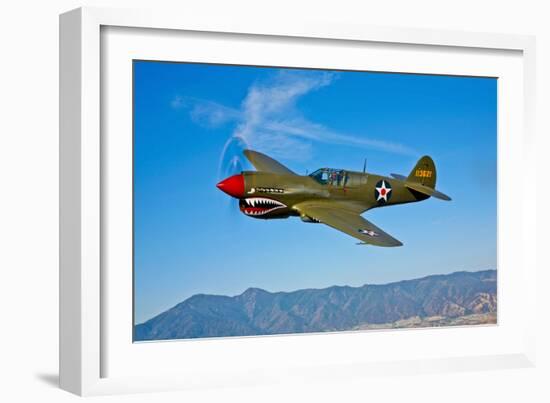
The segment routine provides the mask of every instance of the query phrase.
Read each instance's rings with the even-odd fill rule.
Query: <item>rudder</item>
[[[427,186],[434,189],[436,184],[436,170],[435,165],[431,157],[427,156],[424,156],[418,160],[418,161],[407,178],[408,182],[418,183],[422,185]]]

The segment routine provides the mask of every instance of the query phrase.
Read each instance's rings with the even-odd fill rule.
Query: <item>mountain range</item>
[[[421,278],[380,285],[364,285],[360,287],[334,286],[322,289],[305,289],[288,292],[271,292],[258,288],[249,288],[240,295],[228,296],[197,294],[134,328],[134,341],[277,334],[336,331],[358,329],[407,327],[418,326],[488,323],[496,323],[497,297],[497,275],[495,269],[475,272],[462,271],[443,275],[433,275]]]

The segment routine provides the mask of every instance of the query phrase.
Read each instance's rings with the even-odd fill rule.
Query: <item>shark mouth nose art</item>
[[[272,199],[257,197],[252,198],[240,199],[239,204],[240,209],[244,214],[252,216],[259,216],[267,214],[275,210],[287,207],[286,205],[278,201]]]

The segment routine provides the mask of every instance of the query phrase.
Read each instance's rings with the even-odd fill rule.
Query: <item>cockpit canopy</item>
[[[332,186],[345,186],[348,179],[348,175],[346,171],[341,169],[321,168],[308,175],[319,183],[324,185],[328,184]]]

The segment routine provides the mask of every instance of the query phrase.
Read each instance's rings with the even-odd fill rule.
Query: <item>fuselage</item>
[[[238,199],[241,212],[250,217],[266,219],[285,218],[292,216],[300,216],[305,222],[318,222],[310,217],[301,215],[294,206],[305,201],[328,200],[336,202],[342,201],[354,210],[362,212],[373,208],[419,201],[429,197],[406,187],[402,181],[384,176],[368,173],[323,168],[307,176],[273,173],[261,171],[245,171],[221,182],[217,185],[223,191]]]

